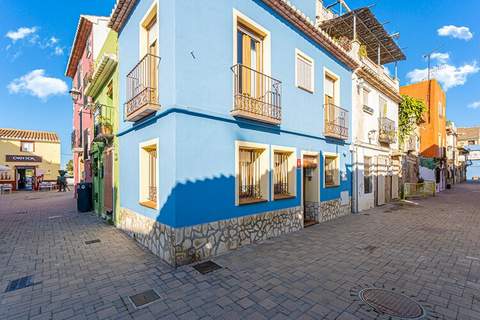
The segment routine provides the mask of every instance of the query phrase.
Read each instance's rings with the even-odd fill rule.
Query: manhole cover
[[[405,319],[419,319],[425,316],[425,312],[422,306],[412,299],[403,294],[384,289],[374,288],[367,288],[360,291],[359,294],[360,299],[362,300],[380,314],[384,314],[393,317],[397,317]]]
[[[129,296],[129,298],[135,306],[137,308],[143,307],[159,299],[160,297],[155,291],[151,289],[131,296]]]
[[[195,269],[202,274],[206,274],[216,270],[219,269],[223,268],[222,267],[212,261],[208,260],[208,261],[203,262],[193,266],[194,270]]]

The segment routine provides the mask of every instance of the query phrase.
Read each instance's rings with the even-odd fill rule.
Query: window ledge
[[[293,199],[297,197],[294,195],[274,195],[274,200],[280,200],[289,199]]]
[[[138,203],[142,206],[152,209],[157,209],[157,205],[156,202],[148,200],[146,201],[141,201]]]
[[[269,201],[266,199],[245,199],[243,200],[239,200],[239,205],[245,205],[258,203],[267,202]]]
[[[336,184],[334,185],[326,185],[323,187],[328,188],[336,188],[340,186],[340,184]]]

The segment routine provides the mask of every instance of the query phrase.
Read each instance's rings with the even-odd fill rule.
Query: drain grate
[[[130,296],[129,297],[130,301],[133,303],[136,308],[140,308],[150,304],[159,299],[160,299],[160,296],[152,289]]]
[[[403,294],[384,289],[376,288],[367,288],[360,291],[359,294],[360,299],[373,308],[376,312],[393,317],[397,317],[405,319],[420,319],[424,317],[426,313],[423,307],[419,303]]]
[[[202,274],[206,274],[222,268],[222,267],[210,260],[206,261],[195,265],[192,267]]]
[[[33,277],[34,276],[30,275],[28,276],[27,276],[10,281],[5,291],[5,292],[9,292],[21,289],[32,286],[33,284]]]
[[[85,241],[85,244],[88,245],[101,242],[101,240],[99,239],[93,239],[95,240],[91,240]]]

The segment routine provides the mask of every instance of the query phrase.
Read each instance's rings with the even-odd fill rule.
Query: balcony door
[[[263,44],[262,46],[263,38],[259,34],[239,24],[237,31],[237,62],[240,66],[241,86],[241,91],[244,95],[255,98],[261,98],[264,93],[264,82],[263,84],[261,75],[263,72]]]
[[[326,74],[324,84],[324,93],[325,113],[326,121],[330,123],[334,123],[340,125],[339,123],[336,123],[338,115],[336,114],[337,112],[335,105],[336,98],[335,95],[335,79]]]
[[[147,45],[146,51],[148,55],[147,60],[147,65],[148,73],[147,71],[148,83],[148,87],[152,88],[152,94],[155,100],[157,88],[157,78],[158,72],[156,62],[156,57],[158,54],[158,27],[156,15],[152,17],[152,18],[146,27],[146,34],[147,38],[146,47]]]

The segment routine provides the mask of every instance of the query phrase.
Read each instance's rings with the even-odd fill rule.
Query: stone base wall
[[[170,264],[176,266],[190,263],[217,255],[244,245],[274,237],[284,234],[297,231],[303,228],[303,219],[302,206],[290,208],[241,217],[181,228],[172,228],[125,208],[121,208],[117,226],[155,254]]]
[[[351,198],[348,203],[349,204],[342,205],[340,199],[334,199],[336,200],[325,201],[320,203],[319,222],[324,222],[328,221],[347,215],[351,213]]]

